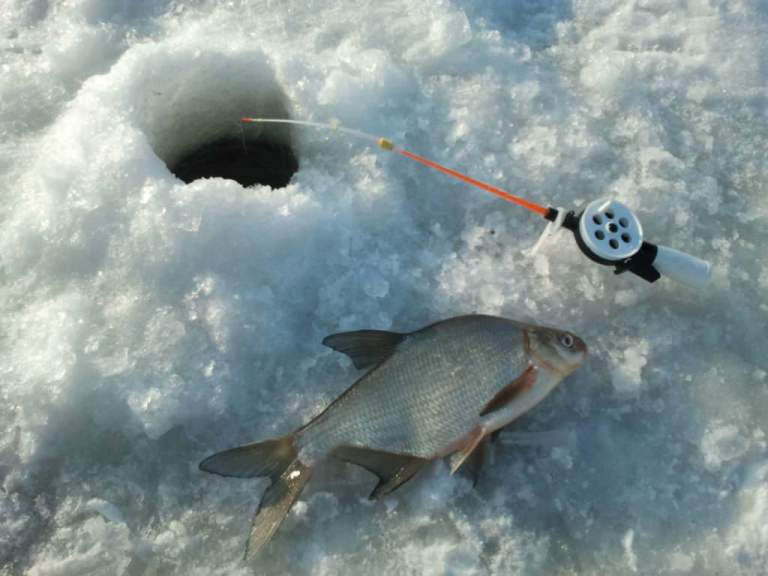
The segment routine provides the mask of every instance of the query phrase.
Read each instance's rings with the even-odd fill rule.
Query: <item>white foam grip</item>
[[[663,246],[658,246],[658,253],[652,265],[663,275],[686,285],[698,288],[705,286],[709,281],[711,277],[711,263],[674,249]]]

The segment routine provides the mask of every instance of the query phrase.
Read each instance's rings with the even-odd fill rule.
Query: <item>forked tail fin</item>
[[[278,529],[288,512],[299,496],[310,477],[311,469],[300,462],[297,452],[293,444],[293,435],[277,439],[238,447],[215,454],[202,461],[199,466],[201,470],[225,476],[245,478],[261,476],[268,476],[272,482],[265,492],[255,516],[245,553],[246,560],[253,558],[269,541]]]
[[[283,473],[265,492],[254,518],[248,542],[246,546],[245,555],[246,560],[253,558],[270,540],[282,523],[290,509],[298,498],[311,475],[311,469],[302,464],[297,457]]]

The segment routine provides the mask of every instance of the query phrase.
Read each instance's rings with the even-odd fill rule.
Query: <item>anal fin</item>
[[[333,453],[336,458],[362,467],[379,477],[379,482],[375,488],[369,496],[370,499],[378,499],[392,492],[409,480],[427,464],[429,460],[408,455],[399,454],[353,446],[338,447]]]

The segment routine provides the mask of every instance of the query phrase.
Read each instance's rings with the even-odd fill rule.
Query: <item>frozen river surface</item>
[[[765,575],[768,564],[768,92],[768,7],[763,0],[272,1],[0,0],[0,576],[305,574],[564,575],[597,574]],[[545,403],[515,424],[511,433],[555,430],[544,442],[500,445],[476,488],[438,463],[407,487],[379,503],[365,501],[375,479],[350,465],[328,465],[313,480],[270,547],[252,568],[240,562],[250,520],[267,481],[225,479],[198,472],[198,460],[220,448],[288,432],[316,414],[356,378],[350,363],[319,344],[328,333],[357,328],[410,330],[434,320],[474,311],[527,319],[571,329],[590,345],[592,356]],[[356,141],[313,130],[276,131],[238,125],[241,115],[284,115],[318,121],[337,119],[545,204],[570,207],[610,195],[635,208],[650,239],[712,259],[712,285],[700,292],[663,280],[653,285],[588,263],[566,237],[553,241],[534,260],[524,255],[542,229],[541,219],[481,192]],[[275,188],[219,178],[184,182],[177,177],[207,150],[238,151],[240,145],[251,154],[235,173],[271,153]]]

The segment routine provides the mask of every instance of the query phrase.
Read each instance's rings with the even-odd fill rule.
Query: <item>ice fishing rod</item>
[[[652,284],[663,275],[684,284],[694,287],[703,287],[711,278],[711,264],[689,254],[670,248],[645,241],[642,227],[636,215],[624,204],[612,199],[598,199],[577,210],[549,207],[541,205],[471,177],[395,145],[391,140],[344,127],[336,123],[324,123],[287,119],[243,117],[241,121],[247,123],[300,125],[340,132],[364,139],[384,150],[396,153],[495,195],[538,214],[550,222],[542,236],[533,248],[534,253],[548,236],[552,235],[561,227],[571,231],[581,252],[592,261],[607,266],[613,266],[616,275],[629,271]]]

